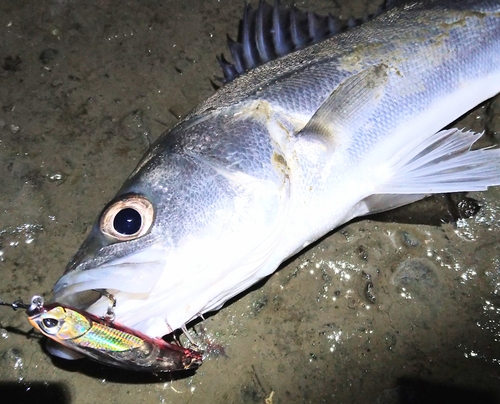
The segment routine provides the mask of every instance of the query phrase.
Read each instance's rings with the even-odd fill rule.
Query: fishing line
[[[17,309],[22,309],[27,310],[30,308],[31,304],[27,304],[25,303],[20,299],[17,300],[11,303],[0,301],[0,305],[4,306],[8,306],[12,308],[15,311],[19,310]]]

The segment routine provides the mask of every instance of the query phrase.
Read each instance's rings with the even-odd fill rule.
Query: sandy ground
[[[85,361],[68,362],[52,358],[44,352],[42,340],[31,330],[24,313],[3,308],[0,315],[0,402],[5,403],[203,403],[489,403],[500,402],[499,366],[500,268],[499,224],[500,188],[471,195],[482,207],[474,217],[457,219],[456,209],[475,205],[461,196],[438,197],[395,213],[359,220],[340,228],[283,266],[278,273],[193,329],[210,350],[204,364],[196,373],[175,377],[128,373]],[[9,300],[40,294],[50,297],[51,289],[102,207],[111,198],[150,144],[192,107],[213,92],[210,80],[219,73],[215,55],[225,51],[225,33],[235,34],[243,2],[223,0],[156,1],[148,0],[79,2],[72,0],[27,1],[5,0],[0,3],[0,268],[1,272],[0,299]],[[486,144],[500,135],[500,98],[479,107],[457,125],[486,132]],[[298,1],[299,6],[325,13],[361,16],[376,9],[378,1]]]

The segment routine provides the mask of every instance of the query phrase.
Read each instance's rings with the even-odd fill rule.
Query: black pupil
[[[53,318],[45,318],[47,319],[43,319],[43,325],[44,323],[45,327],[50,328],[56,327],[58,324],[58,320],[57,320]]]
[[[116,214],[113,223],[114,229],[119,233],[125,235],[131,235],[136,233],[140,230],[142,221],[141,215],[134,209],[130,208],[125,208]]]

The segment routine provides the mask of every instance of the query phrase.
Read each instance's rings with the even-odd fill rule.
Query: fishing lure
[[[12,303],[0,302],[1,305],[11,306],[14,310],[22,308],[26,310],[30,324],[47,337],[68,348],[101,363],[130,370],[157,372],[170,372],[198,368],[202,363],[202,356],[200,352],[169,343],[159,338],[152,338],[132,329],[113,322],[112,306],[104,317],[99,317],[78,309],[55,303],[45,305],[42,296],[33,296],[30,306],[19,301]]]

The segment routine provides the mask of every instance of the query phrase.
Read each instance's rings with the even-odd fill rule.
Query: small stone
[[[5,71],[9,71],[16,72],[20,70],[21,70],[22,58],[21,60],[20,56],[16,55],[17,56],[9,56],[5,57],[2,66]]]
[[[420,241],[412,234],[406,231],[402,231],[401,234],[402,241],[407,245],[411,247],[416,247],[420,245]]]
[[[59,52],[57,49],[48,48],[41,52],[39,59],[44,65],[47,64],[53,60]]]
[[[149,138],[150,132],[145,123],[143,113],[141,110],[134,110],[123,118],[120,123],[121,129],[121,135],[127,140],[133,140],[141,137],[144,138],[149,142]]]
[[[392,282],[398,289],[410,294],[412,298],[416,298],[424,300],[431,299],[432,293],[430,293],[437,289],[439,282],[435,267],[433,263],[424,259],[416,258],[414,259],[409,259],[401,263],[396,270],[392,278]]]

